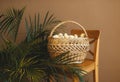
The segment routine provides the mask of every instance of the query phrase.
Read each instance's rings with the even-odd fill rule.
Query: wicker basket
[[[82,26],[78,23],[74,21],[65,21],[58,24],[58,25],[53,28],[48,38],[48,50],[50,54],[51,58],[53,58],[57,56],[62,54],[63,53],[69,52],[60,59],[62,61],[58,61],[59,64],[71,64],[78,63],[82,63],[86,57],[87,53],[87,52],[89,49],[89,42],[87,33],[84,27]],[[81,28],[84,32],[85,33],[85,37],[71,39],[69,38],[70,39],[62,38],[53,38],[53,34],[56,29],[63,24],[64,24],[66,23],[70,23],[77,24],[80,28],[81,26]]]

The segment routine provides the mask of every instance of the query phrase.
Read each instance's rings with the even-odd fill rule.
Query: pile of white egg
[[[61,34],[63,33],[58,33],[60,34],[53,35],[53,38],[64,38],[69,39],[67,38],[72,39],[80,38],[81,36],[81,38],[85,37],[85,34],[83,32],[79,37],[77,34],[71,35],[66,34],[68,33]]]

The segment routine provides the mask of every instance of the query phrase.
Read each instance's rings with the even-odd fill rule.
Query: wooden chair
[[[84,62],[81,64],[76,65],[79,66],[88,73],[91,72],[93,72],[93,78],[94,82],[99,82],[99,45],[100,35],[100,31],[98,30],[87,30],[88,36],[90,40],[90,45],[93,45],[91,47],[91,51],[90,49],[89,54],[93,55],[92,56],[92,58],[86,58]],[[73,29],[72,31],[71,29],[71,34],[76,34],[80,35],[83,31],[77,29]],[[79,81],[78,77],[73,77],[73,82],[79,82]]]

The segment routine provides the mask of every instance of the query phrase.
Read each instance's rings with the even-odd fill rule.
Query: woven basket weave
[[[87,53],[87,52],[89,49],[89,42],[87,33],[84,27],[78,23],[74,21],[64,21],[58,24],[58,25],[53,28],[48,38],[48,50],[50,54],[51,58],[53,58],[57,56],[62,54],[63,53],[70,52],[68,53],[61,58],[61,61],[57,62],[60,64],[71,64],[78,63],[82,63],[86,57]],[[69,39],[65,38],[53,38],[53,34],[56,29],[63,24],[64,24],[66,23],[70,23],[77,24],[80,28],[81,26],[81,28],[84,32],[85,33],[85,37],[76,38],[72,39],[74,38],[67,38]]]

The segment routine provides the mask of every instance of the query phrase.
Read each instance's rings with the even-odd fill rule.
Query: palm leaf
[[[43,40],[43,39],[47,39],[47,37],[50,31],[49,32],[50,28],[48,31],[48,28],[47,27],[53,24],[56,24],[61,21],[58,20],[56,19],[55,18],[54,16],[53,18],[53,14],[51,15],[49,15],[49,10],[45,15],[43,22],[42,24],[40,21],[40,15],[38,14],[37,16],[35,13],[34,20],[33,22],[30,16],[29,19],[30,20],[25,19],[26,25],[26,30],[27,32],[26,37],[26,41],[30,41],[31,38],[31,40],[39,37],[40,38]],[[55,19],[54,20],[52,19],[54,18]]]
[[[11,33],[13,37],[14,41],[16,41],[17,35],[21,21],[25,8],[19,9],[21,10],[17,9],[19,10],[13,8],[12,9],[8,9],[2,16],[1,21],[1,26],[0,24],[1,28],[0,29],[1,33],[7,33],[7,34]]]
[[[49,11],[48,11],[45,16],[43,23],[43,27],[45,27],[46,23],[49,13]]]

